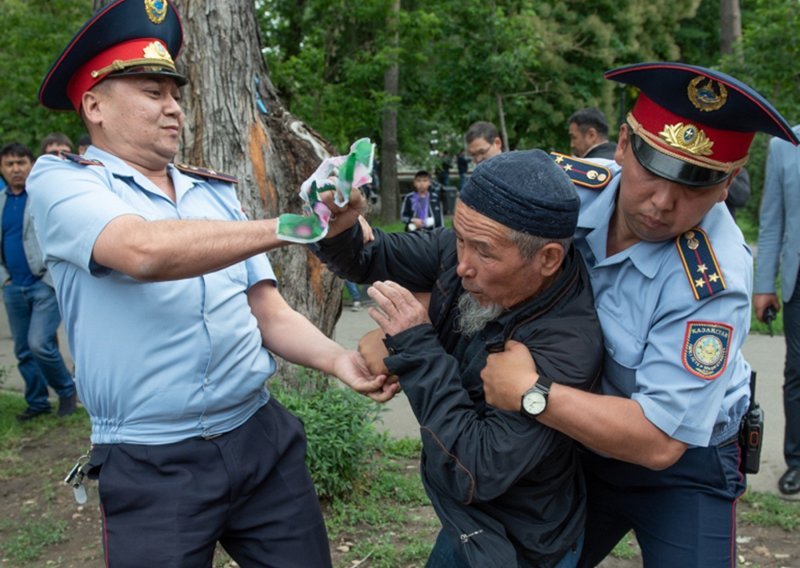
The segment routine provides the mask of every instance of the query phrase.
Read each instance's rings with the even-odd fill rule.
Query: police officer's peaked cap
[[[183,40],[182,28],[178,14],[168,0],[116,0],[96,13],[75,35],[50,69],[43,81],[39,93],[39,100],[43,106],[57,110],[78,110],[84,93],[108,76],[133,75],[164,75],[174,78],[179,85],[186,84],[186,79],[176,71],[174,60],[179,54]]]
[[[684,185],[702,187],[718,184],[746,163],[751,142],[756,132],[764,132],[798,144],[798,139],[789,124],[769,102],[752,88],[727,74],[705,68],[677,62],[653,62],[630,65],[605,72],[605,78],[637,87],[640,92],[634,107],[627,117],[630,133],[630,142],[637,160],[647,169],[656,175]]]

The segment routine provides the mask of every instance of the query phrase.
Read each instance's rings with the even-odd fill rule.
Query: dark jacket
[[[429,229],[444,226],[444,220],[440,193],[432,188],[427,192],[430,197],[428,205],[428,217],[433,218],[433,226],[424,228]],[[410,192],[403,196],[401,208],[401,219],[407,226],[411,221],[411,219],[416,217],[413,206],[413,197],[416,192]]]
[[[583,159],[598,158],[613,160],[616,150],[617,145],[613,142],[607,141],[596,146],[589,150],[583,158]]]
[[[585,490],[573,440],[519,413],[496,410],[485,403],[480,375],[489,348],[501,347],[510,337],[529,345],[541,373],[562,383],[587,389],[600,371],[603,349],[602,337],[585,268],[577,252],[571,248],[560,276],[545,292],[507,312],[471,338],[457,332],[458,298],[465,292],[456,271],[457,260],[455,236],[451,229],[388,234],[375,230],[376,240],[363,247],[360,226],[352,230],[322,243],[315,252],[340,276],[363,282],[390,279],[414,291],[432,291],[429,312],[432,324],[419,325],[385,340],[391,355],[385,360],[390,371],[400,377],[401,384],[420,425],[423,448],[421,466],[424,485],[451,541],[462,544],[461,550],[472,566],[489,567],[529,566],[548,567],[556,564],[583,531],[585,518]]]

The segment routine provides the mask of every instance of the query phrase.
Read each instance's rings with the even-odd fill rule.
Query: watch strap
[[[548,393],[551,387],[553,382],[554,382],[552,378],[543,375],[539,375],[539,377],[536,383],[533,388],[539,387],[540,392]]]

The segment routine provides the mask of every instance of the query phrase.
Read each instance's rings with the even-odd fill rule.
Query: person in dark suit
[[[597,158],[613,160],[616,149],[616,144],[608,139],[609,126],[605,115],[597,108],[592,107],[578,110],[570,116],[568,120],[571,150],[576,157],[587,159]]]

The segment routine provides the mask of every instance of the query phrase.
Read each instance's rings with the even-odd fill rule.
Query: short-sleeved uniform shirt
[[[137,215],[147,220],[184,219],[243,220],[244,215],[232,185],[183,174],[171,165],[167,168],[176,189],[176,202],[172,202],[149,180],[117,157],[91,147],[85,156],[103,165],[84,165],[47,155],[37,160],[28,181],[32,214],[49,270],[53,276],[75,366],[75,375],[79,394],[92,419],[92,443],[167,444],[194,437],[216,435],[237,428],[267,402],[269,396],[263,383],[275,370],[275,361],[263,346],[256,320],[248,306],[246,290],[258,281],[276,279],[266,255],[258,255],[221,270],[198,277],[162,282],[142,282],[93,262],[92,252],[96,239],[109,222],[122,215]]]
[[[749,330],[752,283],[752,254],[738,228],[723,204],[716,204],[698,226],[707,234],[716,265],[688,257],[687,266],[694,280],[690,283],[676,240],[656,243],[640,242],[610,257],[606,256],[607,236],[621,178],[618,174],[603,192],[580,189],[582,203],[575,243],[585,259],[605,340],[606,360],[601,388],[603,393],[631,398],[640,404],[647,419],[669,436],[693,446],[716,445],[737,435],[740,420],[749,404],[750,367],[740,352]],[[725,288],[715,285],[713,294],[697,299],[691,287],[709,282],[724,279]]]

